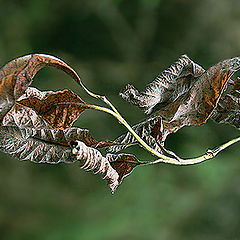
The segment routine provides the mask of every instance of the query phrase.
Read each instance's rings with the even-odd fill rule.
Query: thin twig
[[[202,162],[213,158],[219,153],[222,151],[235,143],[240,141],[240,137],[233,139],[214,149],[213,150],[209,149],[205,154],[201,156],[196,158],[186,159],[165,159],[159,159],[148,163],[148,164],[167,163],[177,165],[190,165],[197,164]]]

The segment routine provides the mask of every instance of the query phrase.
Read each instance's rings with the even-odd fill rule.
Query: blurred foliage
[[[214,160],[194,166],[180,167],[162,164],[157,166],[137,168],[134,172],[119,188],[116,194],[112,197],[107,187],[100,178],[85,172],[73,165],[43,165],[17,161],[1,153],[0,184],[0,237],[5,240],[25,239],[46,240],[63,239],[110,240],[131,239],[192,240],[209,239],[213,240],[230,239],[240,239],[240,187],[238,145],[227,150]],[[131,125],[137,122],[144,116],[136,108],[121,100],[118,93],[128,82],[141,89],[159,73],[175,61],[180,55],[185,53],[196,62],[207,68],[221,60],[239,55],[240,43],[240,1],[234,0],[130,0],[91,0],[87,1],[45,0],[0,0],[0,64],[4,65],[8,60],[30,53],[46,53],[60,57],[76,69],[87,86],[95,92],[108,96]],[[184,128],[167,140],[167,147],[184,157],[196,156],[215,146],[237,136],[237,130],[229,126],[217,125],[211,122],[204,126],[193,128]],[[75,124],[83,128],[88,128],[97,139],[113,139],[125,130],[111,116],[93,111],[89,111]],[[45,69],[38,74],[33,85],[41,89],[57,89],[70,88],[91,103],[96,102],[85,94],[70,78],[54,69]],[[138,147],[131,150],[140,159],[145,160],[154,158]]]

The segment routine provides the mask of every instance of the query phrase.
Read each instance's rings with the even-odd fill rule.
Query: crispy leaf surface
[[[20,160],[29,160],[33,162],[42,163],[51,163],[70,162],[74,162],[77,160],[71,151],[70,144],[71,141],[80,140],[85,140],[86,131],[78,128],[71,128],[67,130],[53,129],[44,129],[24,128],[20,128],[16,126],[2,126],[0,129],[0,148],[3,152],[7,153],[16,158]]]
[[[129,154],[121,154],[115,155],[111,154],[107,154],[107,158],[113,168],[114,169],[115,169],[119,176],[118,183],[118,185],[122,182],[123,178],[124,178],[130,175],[134,169],[136,167],[145,163],[138,161],[133,155]]]
[[[117,172],[115,170],[110,164],[107,158],[103,157],[101,153],[96,149],[91,147],[87,147],[83,142],[77,140],[70,143],[74,147],[72,152],[76,155],[76,158],[80,161],[81,165],[81,169],[82,168],[88,171],[92,171],[93,173],[102,175],[103,178],[107,180],[108,186],[110,187],[112,194],[116,191],[117,188],[120,183],[119,180],[119,176]]]
[[[160,137],[160,141],[158,142],[159,137],[156,135],[161,134],[161,126],[159,126],[159,121],[162,121],[161,118],[155,117],[152,118],[148,118],[140,123],[133,126],[133,130],[150,146],[154,149],[159,152],[162,152],[160,145],[162,145],[160,143],[162,139],[161,135]],[[108,152],[117,152],[122,150],[132,145],[137,144],[137,142],[134,136],[129,132],[127,133],[122,135],[113,141],[112,147],[111,145],[107,148]],[[157,128],[155,133],[153,129]],[[157,126],[158,127],[160,128],[158,130]]]
[[[50,125],[48,121],[47,121],[33,109],[17,103],[6,115],[3,119],[2,126],[15,126],[21,129],[31,128],[39,131],[41,130],[46,131],[57,131],[59,128],[54,128]],[[66,133],[68,129],[72,130],[66,135],[70,137],[70,139],[68,142],[72,140],[76,140],[77,139],[84,142],[88,146],[92,146],[97,144],[97,142],[91,135],[88,130],[84,130],[79,128],[69,128],[65,129]],[[53,92],[52,91],[42,92],[34,88],[29,87],[26,91],[26,93],[21,97],[21,101],[31,99],[33,96],[38,99],[44,99],[45,97],[52,96]],[[63,133],[62,129],[60,129],[59,133]],[[65,142],[65,146],[69,144]],[[59,118],[63,121],[65,119]],[[68,111],[72,111],[69,108]],[[58,116],[61,117],[61,115]]]
[[[118,154],[120,155],[107,154],[105,158],[97,149],[91,147],[87,147],[83,142],[77,140],[70,143],[73,147],[73,154],[75,154],[77,159],[80,160],[81,166],[84,169],[88,171],[92,171],[93,173],[102,175],[103,178],[106,179],[111,191],[113,195],[120,184],[124,178],[131,174],[131,173],[136,166],[146,163],[139,162],[133,155],[129,154]]]
[[[125,175],[126,170],[121,171],[117,168],[122,174],[119,182],[119,174],[110,164],[109,160],[101,155],[100,151],[90,146],[95,146],[102,147],[114,144],[109,141],[98,142],[90,135],[88,130],[72,127],[73,123],[86,108],[86,104],[78,95],[67,89],[62,91],[52,92],[53,91],[42,92],[29,86],[36,73],[44,66],[53,66],[61,69],[69,74],[77,81],[79,81],[79,77],[70,67],[60,60],[54,57],[40,54],[33,54],[14,60],[1,69],[0,74],[1,85],[0,94],[0,115],[1,119],[0,136],[0,150],[20,160],[28,160],[38,163],[50,163],[54,164],[62,162],[71,163],[79,161],[82,167],[100,174],[106,179],[113,194]],[[76,152],[72,145],[77,142],[82,147]]]
[[[216,108],[211,116],[211,120],[212,119],[218,123],[228,123],[238,128],[240,128],[240,78],[237,78],[237,79],[234,83],[232,90],[227,94],[221,98]]]
[[[61,129],[66,129],[72,126],[74,122],[87,107],[84,106],[85,102],[77,95],[69,89],[64,90],[52,93],[45,97],[38,96],[36,97],[31,97],[25,98],[17,102],[17,104],[22,105],[28,108],[32,109],[48,123],[51,127]],[[84,105],[77,105],[73,103],[79,103]]]
[[[169,104],[173,102],[182,95],[189,91],[190,87],[194,84],[198,77],[205,72],[203,68],[194,62],[185,55],[183,55],[179,60],[167,69],[157,76],[155,80],[147,86],[145,92],[139,92],[133,85],[128,85],[120,92],[120,96],[124,98],[124,99],[141,108],[148,114],[155,112],[159,110],[163,109],[162,113],[162,117],[169,119],[171,118],[172,114],[164,111],[164,107]],[[166,114],[163,113],[166,112]]]
[[[62,162],[67,163],[72,163],[78,161],[80,162],[81,167],[87,170],[91,170],[95,173],[101,174],[107,182],[113,194],[120,183],[118,172],[110,165],[109,160],[103,157],[99,151],[93,148],[89,147],[85,144],[88,131],[78,128],[70,128],[66,130],[56,129],[44,129],[24,128],[20,128],[16,126],[2,126],[0,129],[0,150],[20,160],[28,160],[37,163],[44,163],[57,164]],[[81,148],[77,149],[77,153],[73,151],[72,143],[77,142]]]

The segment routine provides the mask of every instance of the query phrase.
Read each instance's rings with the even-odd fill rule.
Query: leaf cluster
[[[174,153],[164,148],[164,143],[168,135],[177,131],[184,126],[198,126],[206,123],[210,118],[219,123],[229,123],[239,128],[240,116],[239,112],[240,80],[232,80],[232,75],[240,69],[240,58],[237,57],[223,61],[206,70],[184,55],[175,63],[161,74],[141,92],[129,84],[119,93],[122,98],[137,106],[148,115],[145,119],[132,127],[128,124],[107,98],[93,93],[86,88],[75,71],[63,61],[55,57],[42,54],[32,54],[15,59],[4,66],[0,71],[0,150],[20,160],[28,160],[38,163],[47,163],[56,164],[61,162],[68,163],[78,162],[83,169],[90,170],[106,179],[113,194],[124,178],[130,174],[136,166],[152,164],[162,162],[181,165],[195,164],[211,158],[230,145],[240,140],[239,138],[231,141],[214,150],[210,150],[202,156],[194,159],[183,160]],[[90,95],[106,103],[110,108],[88,104],[72,91],[68,89],[56,91],[41,91],[30,86],[37,72],[45,66],[50,66],[60,69],[70,76]],[[129,131],[112,141],[96,141],[88,130],[72,126],[83,112],[88,109],[96,109],[112,115]],[[159,158],[152,162],[144,162],[137,160],[135,156],[117,152],[136,144],[140,145]],[[100,149],[105,149],[107,153],[104,157]]]

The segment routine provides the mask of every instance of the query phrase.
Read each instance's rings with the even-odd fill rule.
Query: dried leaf
[[[104,157],[96,148],[108,147],[110,151],[116,152],[137,143],[132,134],[128,133],[119,137],[116,141],[104,141],[98,142],[89,134],[88,130],[72,127],[73,123],[88,106],[81,98],[70,90],[42,92],[29,86],[35,74],[44,66],[54,66],[68,73],[91,95],[104,100],[117,113],[114,107],[103,96],[99,96],[90,92],[81,84],[78,76],[70,67],[60,60],[51,56],[35,54],[14,60],[0,70],[0,119],[1,123],[0,132],[0,149],[8,154],[21,160],[28,160],[39,163],[58,163],[63,162],[70,163],[79,161],[82,168],[99,174],[106,179],[113,194],[124,178],[130,174],[136,166],[156,163],[160,161],[148,162],[140,162],[132,154],[121,154],[117,155],[109,154]],[[232,91],[228,94],[223,94],[230,82],[230,78],[240,67],[240,57],[223,61],[206,71],[184,55],[173,65],[157,77],[147,88],[145,92],[140,92],[129,84],[121,93],[122,97],[141,108],[150,116],[132,128],[149,145],[158,152],[162,151],[166,137],[171,133],[178,131],[182,127],[191,125],[198,126],[205,123],[211,117],[218,122],[228,122],[239,128],[239,115],[240,80],[235,81]],[[106,109],[96,106],[95,109],[100,109],[109,113]],[[168,154],[172,153],[164,149]],[[204,154],[202,160],[206,159]],[[175,165],[177,160],[173,159]]]
[[[145,164],[145,163],[138,161],[133,155],[129,154],[121,154],[115,155],[111,154],[107,154],[107,158],[113,168],[114,169],[116,170],[119,176],[118,182],[118,186],[122,181],[123,179],[131,174],[135,167]]]
[[[81,168],[82,168],[88,171],[92,171],[93,173],[102,175],[103,179],[106,179],[109,186],[111,190],[112,194],[114,194],[117,188],[124,178],[131,174],[131,173],[135,167],[144,163],[138,161],[133,155],[127,154],[118,154],[120,155],[107,154],[105,158],[101,154],[97,149],[91,147],[87,147],[83,142],[78,141],[74,141],[70,143],[73,147],[73,153],[76,154],[77,159],[81,161]]]
[[[72,125],[77,119],[80,115],[87,107],[83,106],[86,104],[80,97],[70,90],[66,88],[66,90],[55,92],[50,94],[44,98],[40,97],[30,97],[22,99],[16,103],[18,104],[32,109],[48,123],[51,127],[61,129],[66,129],[72,126]],[[77,105],[73,103],[79,103],[83,105]]]
[[[211,116],[211,120],[212,119],[218,123],[228,123],[238,128],[240,128],[240,78],[237,78],[232,89],[229,93],[222,97],[220,99],[218,103],[216,108]]]
[[[1,110],[0,115],[1,119],[0,136],[0,150],[20,160],[28,160],[38,163],[50,163],[54,164],[62,162],[69,163],[79,161],[82,167],[100,174],[106,179],[113,194],[120,183],[123,177],[130,173],[132,163],[127,163],[115,165],[121,160],[117,160],[113,163],[121,174],[120,181],[118,173],[111,165],[107,158],[103,157],[100,152],[91,146],[103,147],[111,145],[115,143],[108,141],[97,142],[89,133],[88,130],[71,127],[74,122],[87,107],[85,102],[77,95],[70,90],[66,90],[55,92],[50,91],[46,92],[42,92],[34,88],[28,87],[37,71],[38,71],[44,66],[54,66],[63,70],[72,76],[75,80],[79,81],[78,77],[73,70],[60,60],[50,56],[36,54],[23,57],[15,60],[6,65],[0,72],[1,87],[0,92],[0,98]],[[128,168],[123,167],[127,164]],[[138,164],[135,161],[134,166]]]
[[[27,127],[39,129],[44,128],[50,128],[49,124],[40,116],[32,109],[16,103],[12,108],[4,117],[2,123],[3,127],[4,125],[13,126],[17,126],[21,128],[23,128]],[[48,95],[54,93],[51,91],[42,92],[35,88],[30,87],[26,89],[25,94],[20,97],[19,99],[26,99],[29,97],[36,97],[40,99],[41,99],[48,96]]]
[[[90,135],[89,131],[78,128],[69,128],[64,130],[60,129],[50,129],[50,126],[48,122],[44,120],[44,114],[43,116],[36,114],[36,110],[23,105],[22,101],[35,98],[42,103],[46,104],[45,99],[53,96],[54,92],[42,92],[34,88],[28,88],[25,93],[21,98],[19,102],[15,104],[13,108],[5,115],[2,125],[9,124],[0,128],[0,150],[20,160],[28,160],[39,163],[51,163],[56,164],[61,162],[70,163],[78,161],[85,168],[91,166],[92,162],[89,163],[89,158],[92,161],[97,161],[101,157],[103,164],[99,165],[98,173],[105,177],[112,192],[114,192],[119,184],[117,180],[118,176],[117,172],[113,169],[107,159],[102,156],[99,151],[88,146],[98,145],[96,140]],[[73,154],[72,145],[73,142],[79,142],[84,147],[78,155]],[[74,112],[70,105],[69,112]],[[55,109],[56,116],[60,117]],[[71,100],[72,101],[72,95],[70,92]],[[66,100],[65,95],[63,100]],[[60,101],[58,97],[57,102]],[[64,91],[68,93],[70,91]]]
[[[19,97],[23,95],[25,91],[31,83],[36,73],[41,69],[46,66],[52,66],[58,68],[62,70],[74,78],[78,82],[80,81],[78,76],[72,68],[71,68],[65,63],[61,60],[55,57],[49,55],[39,54],[33,54],[25,56],[13,60],[4,66],[0,71],[0,121],[5,116],[8,111],[12,108],[15,102]]]
[[[141,93],[131,86],[128,86],[119,94],[125,99],[145,110],[146,113],[151,114],[149,118],[134,126],[134,128],[139,135],[146,139],[147,142],[152,142],[152,136],[158,144],[163,145],[167,136],[185,126],[198,126],[205,123],[211,115],[214,110],[232,75],[239,70],[240,64],[240,58],[238,57],[223,61],[205,71],[186,56],[184,54],[176,63],[166,70],[153,82],[147,88],[145,92]],[[115,141],[126,146],[137,143],[134,137],[129,138],[129,133],[128,133],[116,139]],[[111,147],[110,151],[118,151],[120,148]],[[142,135],[142,128],[146,130]],[[152,143],[154,149],[155,143]],[[151,120],[154,119],[156,123]],[[146,122],[148,125],[146,129]]]
[[[66,130],[56,129],[41,129],[37,130],[33,128],[20,128],[16,126],[2,126],[0,129],[0,150],[20,160],[28,160],[37,163],[44,163],[57,164],[62,162],[67,163],[72,163],[79,161],[82,167],[87,170],[93,170],[97,174],[101,174],[107,181],[113,194],[120,183],[118,174],[111,166],[108,160],[102,156],[100,152],[93,148],[89,147],[84,143],[88,134],[88,130],[84,130],[79,128],[70,128]],[[77,143],[80,147],[73,148],[73,143]]]
[[[85,141],[86,132],[89,131],[78,128],[71,128],[66,130],[46,129],[24,128],[20,128],[16,126],[2,126],[0,129],[0,148],[3,152],[7,153],[16,158],[20,160],[29,160],[33,162],[42,163],[51,163],[70,162],[74,162],[77,160],[71,151],[70,144],[71,141],[79,140]]]
[[[133,85],[128,85],[120,92],[120,96],[124,98],[124,99],[141,108],[148,114],[155,112],[163,108],[167,105],[173,102],[182,95],[189,91],[199,76],[200,76],[205,72],[203,68],[195,63],[191,60],[184,54],[180,59],[169,68],[161,73],[156,78],[153,82],[149,84],[144,92],[139,92]],[[162,113],[164,118],[170,119],[172,114],[164,114],[164,110]]]
[[[156,135],[161,133],[157,127],[156,134],[153,130],[159,125],[158,123],[160,119],[161,122],[161,118],[157,118],[152,117],[154,118],[148,118],[142,122],[133,126],[133,130],[150,146],[154,149],[159,152],[162,152],[161,147],[160,148],[162,138],[160,138],[160,142],[158,142],[159,137]],[[138,144],[138,143],[133,135],[129,132],[127,133],[122,135],[116,139],[114,140],[113,144],[108,146],[107,151],[110,152],[118,152],[132,145]]]
[[[92,171],[96,174],[98,174],[102,175],[103,179],[106,179],[109,186],[111,190],[112,194],[116,191],[116,189],[120,183],[119,180],[119,176],[117,172],[113,169],[109,162],[107,158],[103,157],[101,153],[96,149],[91,147],[87,147],[83,142],[79,141],[72,141],[71,144],[73,148],[72,152],[75,154],[77,159],[81,161],[81,168],[82,168],[88,171]]]

